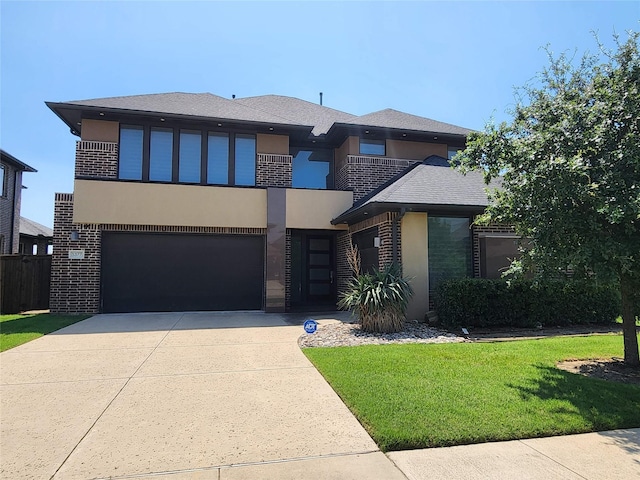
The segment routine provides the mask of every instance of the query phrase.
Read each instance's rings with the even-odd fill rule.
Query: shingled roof
[[[296,98],[277,95],[269,95],[230,99],[208,93],[190,93],[175,92],[167,93],[111,97],[63,102],[45,102],[75,133],[80,130],[82,117],[87,111],[95,115],[107,112],[114,114],[159,115],[192,117],[214,121],[237,123],[251,123],[263,126],[277,126],[286,131],[294,128],[300,134],[318,136],[332,132],[336,132],[338,136],[344,135],[344,130],[360,127],[374,127],[395,130],[413,131],[419,133],[465,136],[471,131],[468,129],[391,109],[383,110],[358,117],[352,114]]]
[[[432,156],[422,161],[417,163],[379,187],[359,201],[351,208],[332,221],[335,224],[343,223],[349,219],[357,216],[369,207],[399,208],[408,206],[415,210],[442,209],[476,210],[480,211],[488,206],[489,201],[485,190],[486,186],[481,172],[470,172],[464,175],[449,166],[448,160],[437,156]]]
[[[439,121],[402,112],[390,108],[353,118],[350,121],[340,122],[346,124],[364,126],[388,128],[403,130],[410,130],[424,132],[428,132],[459,135],[468,135],[472,130]]]
[[[347,122],[358,117],[351,114],[292,97],[276,95],[265,95],[252,97],[240,98],[235,99],[234,101],[259,110],[277,115],[302,125],[314,125],[312,133],[317,136],[326,133],[334,123]]]
[[[26,218],[21,216],[20,221],[19,231],[20,235],[24,235],[34,237],[42,236],[47,237],[53,237],[53,230],[32,220]]]
[[[292,125],[300,125],[300,123],[271,113],[247,106],[239,102],[209,93],[190,93],[174,92],[170,93],[152,94],[69,101],[64,103],[70,105],[94,107],[123,110],[142,113],[160,113],[201,117],[216,119],[236,120],[252,122]]]

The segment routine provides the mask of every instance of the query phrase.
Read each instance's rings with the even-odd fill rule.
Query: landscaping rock
[[[395,333],[368,333],[361,330],[359,324],[347,323],[334,323],[320,326],[314,334],[304,334],[300,337],[298,342],[301,347],[325,347],[392,344],[421,343],[452,343],[465,341],[463,337],[434,328],[422,323],[413,321],[405,323],[402,331]]]

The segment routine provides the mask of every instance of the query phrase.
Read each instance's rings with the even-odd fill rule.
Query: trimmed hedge
[[[536,282],[529,280],[508,281],[502,280],[468,279],[442,281],[437,287],[434,298],[434,304],[441,324],[446,327],[500,327],[509,326],[514,327],[557,326],[565,325],[614,322],[621,312],[619,292],[610,285],[598,285],[594,282],[582,281],[552,281]]]

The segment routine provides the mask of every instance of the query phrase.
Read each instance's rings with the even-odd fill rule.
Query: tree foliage
[[[625,43],[615,36],[617,49],[613,51],[600,47],[600,55],[586,54],[577,60],[564,53],[556,58],[547,48],[550,63],[532,82],[518,90],[512,121],[488,125],[483,133],[470,133],[466,149],[454,158],[462,172],[475,169],[483,170],[487,182],[497,178],[501,186],[490,193],[492,201],[481,221],[513,224],[518,234],[531,239],[531,246],[523,258],[524,265],[535,265],[539,274],[548,274],[571,267],[576,275],[590,275],[600,280],[617,282],[622,294],[625,349],[625,362],[640,366],[632,300],[640,285],[640,65],[638,33],[629,33]]]

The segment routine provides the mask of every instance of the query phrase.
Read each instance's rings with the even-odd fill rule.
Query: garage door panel
[[[102,258],[103,311],[108,312],[159,311],[227,310],[262,309],[264,246],[263,237],[251,236],[115,233],[104,233],[103,237]]]

